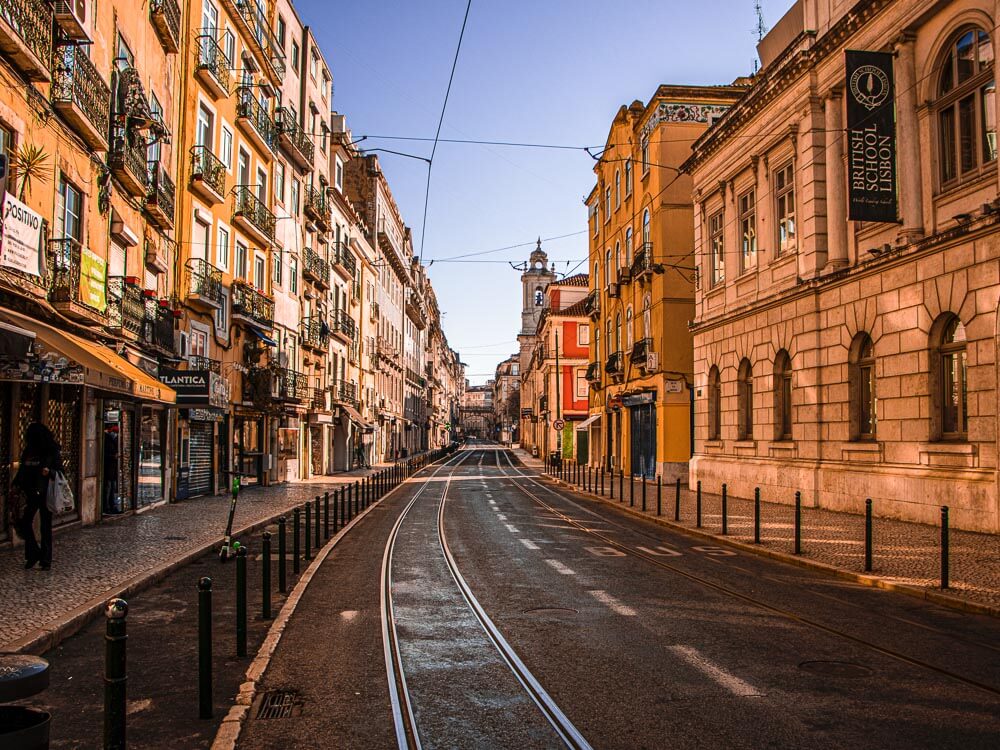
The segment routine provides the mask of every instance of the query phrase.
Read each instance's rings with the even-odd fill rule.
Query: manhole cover
[[[578,610],[570,608],[552,607],[538,607],[525,610],[525,614],[574,614],[578,613]]]
[[[263,693],[258,708],[256,718],[262,720],[286,718],[292,716],[296,705],[296,696],[294,692],[290,691],[275,690]]]
[[[833,661],[808,661],[800,664],[799,667],[803,670],[819,674],[836,677],[851,678],[865,677],[873,673],[870,668],[857,664],[847,662]]]

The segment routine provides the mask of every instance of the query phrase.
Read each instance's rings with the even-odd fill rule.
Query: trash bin
[[[7,750],[47,750],[49,745],[50,713],[41,710],[22,706],[0,705],[0,746]],[[46,660],[36,656],[20,654],[0,653],[0,703],[8,703],[28,698],[46,689],[49,684],[49,664]]]
[[[562,461],[562,457],[558,451],[552,451],[549,455],[549,459],[550,465],[557,468],[561,466]]]

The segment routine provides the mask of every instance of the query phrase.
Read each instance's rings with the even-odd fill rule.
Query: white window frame
[[[590,342],[590,332],[589,325],[585,324],[578,324],[577,329],[578,338],[577,343],[580,346],[589,346]]]
[[[228,273],[230,265],[230,249],[232,238],[232,232],[228,226],[220,222],[217,227],[216,238],[216,258],[215,265],[223,271]]]

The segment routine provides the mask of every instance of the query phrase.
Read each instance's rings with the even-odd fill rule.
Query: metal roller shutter
[[[213,458],[213,424],[209,422],[192,422],[190,426],[190,458],[189,491],[192,497],[210,493],[211,489]]]

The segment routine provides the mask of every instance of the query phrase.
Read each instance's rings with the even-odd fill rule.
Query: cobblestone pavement
[[[55,623],[72,610],[142,574],[174,560],[223,536],[229,512],[230,496],[218,495],[158,506],[142,513],[126,515],[95,526],[74,526],[55,533],[53,543],[53,563],[50,571],[24,570],[22,546],[0,545],[0,600],[5,604],[0,610],[0,649],[34,630]],[[353,482],[370,472],[358,471],[323,478],[324,482],[314,481],[245,489],[240,496],[234,521],[234,529],[240,529],[271,517],[346,483]]]
[[[940,527],[878,517],[876,508],[873,524],[873,576],[894,583],[940,591]],[[946,594],[1000,609],[1000,536],[952,529],[950,533],[950,586]],[[802,507],[801,557],[857,573],[864,573],[864,516],[810,507]],[[794,505],[761,501],[761,547],[790,554],[794,552]],[[729,496],[727,500],[728,514],[728,539],[753,544],[753,500]],[[721,495],[703,492],[701,531],[721,535]],[[696,529],[696,494],[682,487],[679,526]],[[674,522],[675,486],[663,486],[662,491],[662,517]],[[647,487],[647,515],[656,516],[656,484],[651,482]],[[543,463],[518,450],[517,455],[528,466],[544,471]],[[641,510],[641,482],[635,482],[634,510]],[[624,480],[625,504],[629,506],[630,496],[628,477]],[[615,482],[615,501],[621,502],[617,476]],[[604,488],[606,497],[609,490],[607,481]]]

